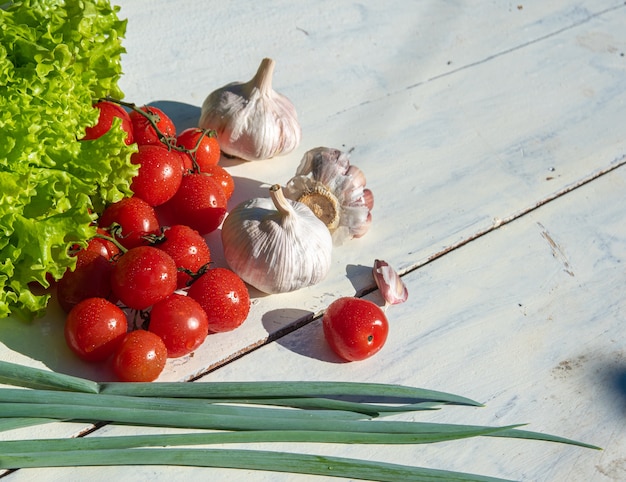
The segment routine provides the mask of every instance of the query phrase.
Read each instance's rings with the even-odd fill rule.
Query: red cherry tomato
[[[105,298],[109,298],[112,293],[110,281],[113,265],[109,260],[98,253],[87,249],[83,249],[78,252],[76,256],[77,260],[75,269],[66,271],[63,276],[58,282],[56,286],[57,292],[57,299],[61,307],[65,312],[69,312],[73,307],[83,300],[94,297]]]
[[[113,259],[116,256],[120,253],[119,247],[113,242],[108,240],[101,237],[96,236],[89,240],[88,244],[85,250],[94,252],[100,255],[109,260]],[[101,228],[97,228],[97,233],[106,236],[110,236],[108,232]]]
[[[113,369],[115,374],[121,381],[130,382],[150,382],[156,379],[160,375],[164,368],[167,360],[167,349],[164,343],[159,336],[151,332],[139,329],[128,333],[123,339],[119,347],[113,357]]]
[[[183,268],[195,273],[201,268],[209,263],[211,259],[210,249],[202,236],[195,230],[185,225],[175,225],[165,229],[163,235],[164,241],[154,246],[169,254],[176,263],[177,268]],[[179,270],[177,278],[177,288],[184,288],[192,279],[190,275],[183,271]]]
[[[121,200],[108,206],[103,212],[99,219],[98,223],[99,227],[106,229],[115,223],[121,225],[121,232],[114,237],[125,247],[129,249],[137,246],[149,244],[143,236],[160,234],[160,225],[153,207],[143,200],[137,197],[130,197]]]
[[[204,172],[208,166],[216,165],[220,159],[220,149],[218,141],[214,131],[209,131],[198,128],[187,128],[177,136],[177,145],[193,152],[183,153],[189,157],[192,166],[196,168],[198,172]],[[195,159],[195,167],[193,162]]]
[[[147,144],[155,144],[162,143],[156,131],[146,116],[139,112],[132,110],[129,115],[132,123],[134,140],[138,145]],[[140,110],[154,116],[158,129],[165,137],[172,138],[176,136],[176,129],[173,122],[161,109],[151,106],[141,106]]]
[[[185,153],[181,151],[176,150],[172,152],[176,152],[180,157],[182,161],[182,167],[183,175],[189,174],[193,172],[194,168],[193,163],[190,157]]]
[[[111,278],[111,286],[114,294],[123,304],[132,309],[143,310],[172,294],[176,290],[177,276],[177,270],[175,262],[168,254],[161,250],[150,246],[139,246],[127,251],[115,264]]]
[[[198,348],[206,339],[208,332],[208,319],[205,311],[193,298],[175,293],[154,305],[150,313],[149,330],[159,336],[165,344],[169,358],[177,358],[188,354]]]
[[[382,309],[372,302],[364,299],[349,297],[342,297],[330,304],[323,317],[323,329],[326,340],[334,352],[346,361],[353,361],[362,360],[376,354],[383,346],[388,336],[388,321]]]
[[[209,270],[193,282],[188,291],[188,296],[196,300],[203,308],[207,314],[210,332],[223,332],[230,331],[240,326],[247,318],[250,308],[249,292],[244,282],[233,272],[225,268],[214,268]]]
[[[184,176],[178,190],[171,200],[163,205],[165,217],[169,219],[175,219],[177,223],[187,225],[204,235],[216,230],[224,219],[227,207],[227,199],[220,185],[210,176],[203,174],[195,173]]]
[[[120,308],[103,298],[88,298],[77,304],[69,313],[66,319],[64,333],[67,344],[73,352],[83,360],[93,362],[106,360],[118,348],[127,332],[127,321],[126,316]]]
[[[124,143],[128,145],[134,143],[132,123],[128,112],[119,105],[108,101],[100,101],[93,106],[99,110],[99,118],[96,125],[86,128],[86,133],[83,140],[91,140],[99,138],[108,132],[111,128],[114,118],[117,117],[121,119],[121,128],[127,132],[127,136]]]
[[[203,173],[209,175],[221,186],[228,201],[231,198],[234,191],[234,180],[232,176],[221,165],[215,164],[206,167],[203,171]]]
[[[133,179],[130,187],[136,197],[141,198],[153,207],[162,204],[172,198],[180,186],[183,175],[183,167],[180,155],[160,144],[147,144],[138,146],[138,151],[131,156],[131,162],[140,166],[137,174]]]

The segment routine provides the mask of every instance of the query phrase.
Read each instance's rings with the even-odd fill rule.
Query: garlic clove
[[[337,149],[322,147],[318,147],[305,153],[295,175],[285,186],[285,195],[293,200],[305,203],[325,223],[332,234],[334,245],[340,245],[350,239],[363,236],[368,230],[371,224],[371,210],[373,206],[373,195],[371,190],[364,188],[366,181],[365,176],[361,169],[350,164],[348,154]]]
[[[271,294],[288,292],[316,284],[325,278],[331,266],[332,238],[324,223],[318,219],[306,205],[285,198],[281,186],[275,185],[270,188],[270,198],[257,198],[242,202],[233,209],[224,221],[221,232],[225,258],[230,268],[246,282],[260,291]]]
[[[363,189],[363,195],[362,199],[363,203],[367,206],[370,211],[373,209],[374,203],[374,199],[372,191],[369,189]]]
[[[408,291],[405,284],[397,273],[387,262],[378,259],[374,261],[373,274],[374,279],[387,305],[403,303],[408,299]]]
[[[294,105],[287,97],[273,90],[272,83],[275,61],[266,57],[261,63],[254,77],[249,82],[236,82],[228,84],[208,95],[203,103],[198,127],[216,130],[219,143],[223,153],[249,161],[268,159],[291,152],[299,145],[301,137],[301,129]]]
[[[310,150],[305,153],[302,160],[295,173],[296,176],[305,176],[310,175],[315,179],[327,185],[331,184],[337,177],[345,175],[350,165],[348,154],[337,149],[323,147],[319,147]]]

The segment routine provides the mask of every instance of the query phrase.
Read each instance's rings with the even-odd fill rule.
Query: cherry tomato
[[[176,263],[177,268],[183,268],[195,273],[201,268],[209,263],[211,259],[210,249],[202,236],[195,230],[185,225],[175,225],[165,229],[163,235],[164,241],[154,246],[169,254]],[[192,279],[190,275],[183,271],[179,270],[177,277],[177,288],[184,288]]]
[[[169,358],[175,358],[183,356],[193,351],[203,343],[208,333],[208,321],[206,313],[199,303],[190,297],[175,293],[155,304],[150,311],[149,331],[159,335],[165,344]]]
[[[91,140],[96,139],[104,135],[111,129],[114,117],[121,118],[121,128],[127,132],[127,136],[125,140],[125,144],[129,145],[134,142],[133,133],[133,129],[129,113],[119,105],[108,101],[100,101],[93,106],[99,110],[99,118],[97,124],[91,127],[87,127],[85,136],[82,140]]]
[[[119,247],[113,242],[108,240],[101,237],[96,236],[90,239],[85,250],[94,252],[104,257],[109,260],[113,259],[116,256],[120,253]],[[97,228],[97,233],[106,236],[110,236],[108,232],[101,228]]]
[[[185,153],[189,158],[193,167],[197,168],[198,172],[205,172],[205,168],[212,165],[216,165],[220,159],[220,149],[218,141],[214,131],[209,131],[198,128],[187,128],[177,136],[177,145],[185,148],[193,152]],[[192,161],[195,160],[195,167]]]
[[[225,268],[213,268],[197,278],[189,288],[188,295],[199,303],[208,315],[209,332],[223,332],[230,331],[240,326],[246,319],[249,313],[250,307],[249,293],[245,284],[234,272]]]
[[[203,171],[203,173],[211,176],[221,186],[228,201],[231,198],[234,191],[234,180],[232,176],[221,165],[215,164],[206,167]]]
[[[351,297],[342,297],[330,304],[323,317],[323,329],[326,340],[334,352],[346,361],[353,361],[362,360],[373,355],[383,347],[388,335],[388,321],[382,309],[372,302],[367,300]]]
[[[160,231],[160,225],[153,207],[143,200],[133,196],[134,197],[125,198],[108,206],[103,212],[99,219],[98,226],[105,229],[116,223],[121,226],[121,233],[115,235],[116,239],[125,247],[129,249],[137,246],[149,244],[143,237],[149,235],[157,235]]]
[[[131,163],[140,165],[137,175],[133,179],[130,187],[134,194],[152,206],[160,205],[172,198],[180,186],[183,175],[183,167],[180,155],[160,144],[147,144],[138,146],[138,151],[131,156]]]
[[[160,337],[152,332],[140,329],[128,333],[123,339],[119,347],[113,357],[113,369],[115,374],[121,381],[130,382],[150,382],[158,378],[165,366],[167,358],[167,349],[164,343]]]
[[[129,115],[132,123],[134,140],[138,145],[147,144],[155,144],[162,143],[157,133],[146,116],[139,112],[132,110]],[[168,138],[173,138],[176,134],[176,129],[173,122],[161,109],[151,106],[141,106],[140,110],[154,116],[156,121],[156,125],[161,133]]]
[[[73,352],[83,360],[93,362],[106,360],[118,348],[127,332],[127,321],[126,316],[120,308],[103,298],[88,298],[77,304],[69,313],[66,319],[64,333],[67,344]]]
[[[167,297],[175,291],[177,280],[177,270],[175,262],[168,254],[161,250],[150,246],[139,246],[127,251],[115,264],[111,278],[111,285],[113,292],[123,304],[132,309],[142,310]]]
[[[63,276],[58,282],[56,286],[58,303],[65,312],[69,312],[73,307],[83,300],[94,297],[105,298],[109,298],[112,294],[110,279],[113,268],[113,264],[106,258],[97,252],[86,249],[78,251],[76,256],[77,260],[75,269],[66,271]]]
[[[172,199],[163,205],[165,212],[165,218],[176,219],[178,224],[187,225],[204,235],[216,230],[225,217],[227,205],[227,199],[220,185],[209,175],[196,173],[183,176],[180,187]]]
[[[181,151],[176,150],[172,152],[176,152],[180,157],[182,161],[182,167],[183,175],[193,173],[194,169],[193,163],[191,159],[186,153]]]

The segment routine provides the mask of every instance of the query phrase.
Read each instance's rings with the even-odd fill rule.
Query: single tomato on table
[[[177,358],[188,354],[200,346],[208,336],[208,321],[206,313],[200,304],[188,296],[175,293],[152,306],[150,314],[149,330],[161,337],[167,348],[168,358]]]
[[[121,128],[128,133],[124,143],[130,146],[134,141],[132,124],[129,113],[119,105],[109,101],[100,101],[93,105],[99,110],[99,118],[95,126],[91,126],[86,128],[85,136],[82,140],[93,140],[101,137],[111,129],[113,121],[116,117],[121,119]]]
[[[108,260],[113,260],[116,256],[120,254],[120,250],[118,246],[110,240],[105,238],[110,237],[110,234],[105,230],[101,228],[97,228],[97,235],[90,239],[85,249],[87,251],[92,251],[102,256]]]
[[[162,339],[157,335],[147,330],[139,329],[128,333],[122,340],[120,345],[113,356],[113,370],[116,375],[121,381],[130,382],[149,382],[153,381],[160,375],[164,368],[167,360],[167,349]]]
[[[237,274],[227,268],[212,268],[194,281],[188,290],[188,296],[196,300],[203,308],[207,314],[208,320],[208,328],[210,332],[224,332],[233,330],[241,325],[246,319],[250,310],[250,299],[248,290],[245,284]]]
[[[233,178],[228,171],[218,164],[205,167],[202,172],[212,177],[222,188],[227,200],[231,199],[235,187]]]
[[[154,208],[145,201],[135,196],[121,199],[121,200],[106,207],[98,221],[98,226],[103,229],[107,229],[116,223],[121,228],[120,232],[112,232],[121,245],[128,249],[142,245],[147,245],[148,243],[144,237],[150,235],[157,235],[160,231],[160,225]]]
[[[115,265],[111,277],[111,287],[114,294],[123,304],[132,309],[143,310],[172,294],[176,290],[177,282],[177,270],[176,263],[166,252],[151,246],[140,246],[129,250],[121,256]]]
[[[177,272],[177,288],[181,289],[186,287],[192,278],[186,271],[196,274],[203,267],[208,265],[211,260],[210,250],[204,238],[195,230],[185,225],[174,225],[163,230],[162,241],[154,245],[171,256],[179,269],[183,268]]]
[[[332,350],[339,356],[347,361],[356,361],[365,359],[377,353],[385,344],[388,334],[388,321],[382,309],[372,302],[367,300],[351,297],[342,297],[330,304],[323,316],[323,329],[325,337]]]
[[[130,188],[136,197],[143,199],[151,206],[157,206],[164,203],[173,197],[181,183],[183,175],[183,165],[181,157],[177,152],[168,149],[162,144],[146,144],[138,146],[138,152],[131,154],[131,163],[139,165],[138,173],[132,180]]]
[[[65,312],[68,312],[80,302],[88,298],[102,298],[109,299],[112,294],[111,282],[110,282],[114,264],[98,252],[93,251],[86,249],[81,249],[76,256],[77,262],[74,270],[68,269],[56,285],[58,303]]]
[[[202,173],[191,173],[183,176],[179,189],[171,199],[160,207],[160,214],[167,220],[176,220],[177,224],[187,225],[199,232],[202,236],[216,230],[224,219],[227,209],[227,199],[221,186],[213,177]]]
[[[141,112],[133,110],[129,114],[132,125],[134,140],[138,145],[149,144],[161,144],[161,140],[157,132],[148,118]],[[176,134],[176,128],[174,122],[160,109],[153,106],[143,106],[138,109],[151,116],[154,122],[161,134],[167,138],[173,138]]]
[[[92,362],[103,361],[109,357],[120,345],[127,332],[127,321],[125,313],[117,306],[103,298],[94,297],[83,300],[73,307],[67,316],[64,331],[66,343],[75,354],[83,360]]]
[[[176,145],[190,151],[183,154],[189,158],[185,165],[190,167],[192,170],[196,169],[200,172],[204,172],[208,166],[215,165],[219,162],[221,153],[218,141],[214,131],[194,127],[183,130],[177,137]]]

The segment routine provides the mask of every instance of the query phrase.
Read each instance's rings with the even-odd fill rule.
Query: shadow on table
[[[297,354],[331,363],[345,363],[345,361],[338,357],[329,347],[324,337],[321,318],[314,319],[314,313],[304,310],[291,308],[273,310],[264,314],[262,318],[263,326],[270,335],[268,341],[273,341]],[[346,268],[346,275],[354,289],[354,293],[346,296],[359,296],[373,291],[376,287],[372,277],[372,266],[348,264]],[[385,304],[381,295],[373,293],[368,299],[381,306]]]
[[[321,318],[314,319],[314,313],[304,310],[287,308],[268,311],[262,316],[262,324],[270,335],[269,340],[274,342],[291,351],[302,356],[332,363],[343,363],[343,361],[333,353],[325,341],[322,326]]]
[[[611,373],[610,379],[612,383],[612,387],[617,393],[619,397],[619,404],[622,408],[622,413],[626,418],[626,365],[622,365],[616,369]]]
[[[586,383],[587,385],[586,389],[594,392],[600,392],[602,395],[598,397],[598,401],[603,407],[599,410],[614,412],[614,417],[619,416],[626,419],[626,360],[621,352],[613,353],[608,352],[605,356],[600,356],[588,370]]]
[[[175,101],[161,100],[149,102],[149,105],[162,110],[175,124],[177,132],[181,132],[186,129],[192,127],[196,127],[201,113],[201,108],[193,105]]]
[[[366,294],[370,293],[376,289],[376,286],[372,274],[373,266],[356,265],[348,264],[346,267],[346,276],[351,283],[355,291],[354,296],[361,297]],[[381,295],[379,293],[378,295],[370,296],[369,299],[380,306],[384,306],[384,301]]]
[[[0,344],[3,344],[12,351],[42,364],[55,372],[81,377],[100,382],[113,380],[112,372],[106,363],[91,363],[83,362],[76,357],[68,347],[64,337],[64,326],[65,314],[53,297],[48,304],[46,315],[42,318],[27,322],[17,320],[12,317],[2,320],[2,329],[0,329]]]

